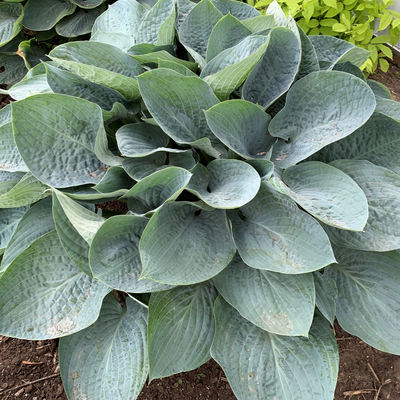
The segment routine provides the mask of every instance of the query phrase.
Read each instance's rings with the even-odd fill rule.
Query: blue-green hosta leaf
[[[259,160],[247,160],[246,163],[247,163],[253,167],[258,173],[262,181],[267,181],[271,178],[272,174],[274,171],[274,165],[271,161],[267,160],[261,160],[257,159]]]
[[[136,214],[143,215],[151,211],[155,211],[165,203],[167,202],[174,201],[185,188],[192,176],[191,172],[179,167],[168,167],[152,174],[146,177],[130,189],[121,199],[127,200],[129,209]]]
[[[129,298],[126,299],[126,307],[122,308],[112,293],[104,298],[98,321],[86,329],[60,340],[59,351],[61,374],[66,392],[70,400],[95,399],[99,400],[114,399],[135,399],[140,393],[148,375],[147,336],[147,309],[137,302]]]
[[[300,274],[317,270],[335,261],[328,237],[316,220],[306,213],[298,208],[294,201],[288,197],[276,191],[266,182],[262,182],[260,191],[252,201],[240,209],[241,217],[234,212],[228,214],[232,222],[233,234],[239,253],[246,264],[254,268],[289,274]]]
[[[104,0],[90,0],[90,2],[89,2],[86,0],[68,0],[72,3],[76,5],[81,8],[88,9],[92,9],[98,7],[103,3],[106,1]]]
[[[316,270],[313,274],[315,286],[316,296],[315,302],[318,309],[331,324],[333,326],[336,313],[336,301],[338,294],[338,289],[335,281],[327,276],[329,274],[322,274]]]
[[[100,193],[92,187],[82,186],[78,188],[74,187],[63,189],[63,193],[67,195],[70,198],[74,200],[92,204],[90,203],[99,204],[112,200],[117,199],[126,193],[127,189],[120,189],[116,191],[108,193]]]
[[[338,160],[329,164],[341,170],[350,176],[364,192],[368,202],[369,212],[369,217],[366,226],[362,232],[353,232],[340,230],[327,226],[325,228],[331,240],[336,244],[340,246],[353,248],[359,250],[383,252],[398,249],[400,248],[400,176],[385,168],[374,165],[368,161],[360,160]]]
[[[191,9],[189,13],[181,24],[178,32],[180,41],[185,47],[202,69],[206,63],[206,55],[209,39],[214,28],[217,23],[223,16],[213,4],[210,0],[201,0],[195,7]]]
[[[27,173],[18,181],[11,180],[10,182],[5,182],[5,184],[9,184],[6,190],[1,190],[5,185],[0,185],[0,208],[9,208],[22,207],[36,202],[48,196],[47,190],[50,188],[40,181],[30,172]],[[21,173],[12,173],[14,174],[18,174],[19,177]]]
[[[394,100],[389,99],[385,99],[378,96],[377,98],[376,96],[376,111],[382,114],[397,120],[398,121],[400,121],[400,103]]]
[[[79,9],[73,14],[64,18],[58,22],[55,28],[58,35],[66,37],[75,37],[86,34],[90,33],[93,25],[96,19],[103,13],[105,9],[105,5],[102,5],[90,10],[83,9]]]
[[[145,73],[138,77],[139,87],[145,103],[148,109],[162,130],[176,142],[180,144],[188,144],[204,150],[213,157],[218,158],[224,150],[222,146],[212,133],[208,125],[203,111],[220,102],[219,101],[208,84],[198,77],[186,77],[174,71],[166,69],[156,69]]]
[[[148,278],[163,283],[177,285],[187,285],[208,280],[224,269],[232,259],[236,251],[235,245],[232,238],[224,210],[206,211],[189,202],[174,202],[165,204],[153,216],[143,232],[139,248],[143,266],[142,278]]]
[[[400,151],[400,123],[391,118],[375,112],[367,122],[349,136],[322,149],[310,158],[328,163],[332,161],[341,159],[362,160],[367,160],[375,164],[389,169],[400,175],[400,161],[398,155]]]
[[[217,104],[205,112],[207,123],[216,137],[232,150],[246,159],[263,159],[268,157],[268,152],[276,140],[268,134],[268,126],[272,118],[267,114],[258,106],[243,100],[231,100]]]
[[[216,290],[210,282],[205,282],[200,284],[180,287],[154,294],[150,297],[149,310],[148,337],[148,346],[150,369],[150,381],[154,379],[169,376],[184,371],[192,370],[202,365],[210,359],[210,349],[214,337],[215,327],[213,312],[213,304],[218,294]]]
[[[332,400],[334,393],[338,371],[339,358],[337,344],[329,324],[321,315],[316,314],[308,338],[300,337],[288,337],[269,333],[254,325],[245,319],[219,296],[216,301],[214,308],[216,323],[216,333],[211,350],[211,356],[222,366],[234,393],[239,400],[289,399],[294,400]]]
[[[390,91],[386,86],[379,82],[377,82],[369,79],[368,78],[367,83],[373,91],[375,95],[375,96],[384,98],[385,99],[392,99]]]
[[[33,95],[43,93],[53,93],[49,85],[45,74],[41,74],[31,77],[25,76],[22,80],[13,86],[8,90],[1,90],[0,88],[0,93],[6,94],[10,95],[13,99],[17,100],[21,100]]]
[[[176,30],[179,32],[180,27],[186,18],[189,13],[196,5],[196,3],[194,3],[189,0],[178,0],[176,1],[177,7],[177,18],[175,24]]]
[[[339,263],[327,268],[328,276],[335,279],[338,289],[338,297],[336,301],[337,311],[337,317],[340,325],[348,332],[359,337],[368,344],[384,352],[400,355],[399,343],[400,317],[399,281],[400,275],[400,256],[397,251],[378,253],[358,251],[341,248],[335,252]]]
[[[176,153],[187,151],[165,147],[169,144],[170,137],[164,133],[161,128],[144,122],[139,123],[128,124],[121,127],[116,133],[116,137],[121,154],[127,157],[143,157],[160,151]]]
[[[214,160],[205,167],[200,163],[192,170],[193,176],[186,189],[197,196],[207,204],[213,208],[231,209],[240,207],[246,204],[254,198],[259,189],[261,180],[256,170],[246,163],[241,160]]]
[[[348,42],[332,36],[327,36],[323,35],[321,36],[315,35],[317,36],[310,36],[310,39],[315,49],[321,69],[328,70],[332,69],[337,63],[350,62],[360,68],[368,59],[371,53],[363,48],[354,45]]]
[[[11,105],[9,104],[8,104],[0,110],[0,127],[12,121]]]
[[[367,81],[363,73],[360,69],[360,68],[356,66],[350,62],[346,61],[346,62],[336,64],[333,69],[333,70],[342,71],[353,75],[366,82],[368,82]]]
[[[0,209],[0,254],[3,254],[11,239],[20,221],[29,208],[28,206],[24,206],[24,207]],[[0,272],[2,269],[0,267]]]
[[[0,3],[0,44],[1,46],[5,44],[15,37],[20,32],[22,28],[22,24],[21,22],[23,14],[23,8],[21,4]]]
[[[25,174],[22,172],[18,172],[0,171],[0,196],[4,195],[5,194],[9,191],[23,178]]]
[[[180,167],[189,170],[195,166],[196,162],[192,155],[191,150],[184,153],[169,153],[169,163],[167,164],[167,152],[157,152],[148,156],[135,158],[126,158],[123,162],[123,167],[129,176],[134,180],[139,181],[152,174],[163,169],[173,166]]]
[[[209,84],[219,99],[223,100],[227,100],[230,94],[242,84],[261,58],[265,51],[268,45],[268,38],[265,36],[256,36],[247,37],[233,47],[225,50],[212,59],[204,68],[200,76]]]
[[[300,79],[312,72],[320,71],[317,55],[315,50],[309,38],[299,26],[297,26],[298,31],[301,42],[301,59],[299,67],[299,71],[296,80]]]
[[[75,229],[77,234],[78,234],[90,245],[96,232],[101,226],[105,222],[104,218],[77,203],[61,192],[53,188],[53,214],[55,209],[63,220],[63,223],[67,222],[69,224]],[[59,231],[57,224],[58,222],[54,215],[57,231]]]
[[[138,280],[142,270],[142,266],[139,253],[139,241],[144,229],[148,222],[147,218],[129,215],[122,215],[109,218],[100,228],[94,237],[89,252],[90,264],[94,277],[98,279],[114,289],[132,293],[142,293],[162,291],[171,287],[168,285],[164,285],[148,279]]]
[[[101,110],[99,106],[82,99],[59,94],[42,94],[12,104],[14,137],[19,151],[25,163],[32,172],[44,182],[55,187],[62,187],[77,186],[88,183],[98,183],[105,171],[105,166],[97,157],[95,153],[95,142],[100,131],[104,130]]]
[[[100,106],[104,110],[111,111],[115,103],[119,103],[123,105],[128,109],[133,111],[138,110],[137,102],[133,101],[128,101],[117,91],[101,85],[87,81],[76,75],[68,71],[57,68],[46,63],[46,67],[47,81],[53,92],[81,98],[87,100]]]
[[[276,0],[275,0],[271,2],[266,11],[266,15],[273,15],[277,27],[287,27],[288,25],[288,20],[285,14],[279,4]]]
[[[60,199],[65,202],[65,195],[60,192],[54,192],[52,197],[53,203],[53,218],[60,242],[66,253],[74,264],[86,274],[93,278],[93,274],[89,266],[89,261],[88,257],[89,251],[89,244],[79,233],[71,221],[77,222],[75,218],[65,211],[63,205],[60,201]],[[79,204],[75,203],[78,212],[84,208],[84,213],[89,213],[89,210]],[[82,219],[83,223],[87,223],[84,216]],[[70,203],[74,203],[73,201],[67,197]],[[66,204],[72,208],[74,204]],[[70,215],[72,220],[68,219]],[[66,206],[67,211],[69,211]]]
[[[28,1],[24,8],[24,16],[22,22],[23,26],[30,30],[39,31],[45,31],[50,29],[65,16],[70,15],[75,12],[76,6],[71,1],[59,0],[42,0],[39,2],[35,0],[28,0]]]
[[[81,330],[95,322],[99,314],[102,300],[110,289],[102,283],[92,279],[81,271],[72,263],[61,245],[56,232],[52,231],[38,239],[15,259],[1,277],[0,284],[0,331],[2,335],[17,337],[23,339],[38,340],[51,339],[72,334]]]
[[[272,28],[269,37],[268,46],[261,59],[251,72],[248,77],[243,87],[242,94],[242,98],[251,102],[257,104],[266,109],[287,91],[292,84],[298,72],[301,56],[301,50],[300,43],[295,34],[289,29],[282,27]]]
[[[141,65],[145,65],[158,64],[159,68],[163,68],[160,65],[160,61],[169,61],[174,62],[186,67],[195,72],[196,72],[199,64],[179,59],[165,50],[157,50],[157,46],[151,51],[147,53],[143,54],[133,54],[135,46],[128,50],[128,52],[134,60],[138,61]],[[191,75],[196,75],[195,73]]]
[[[290,336],[307,336],[314,316],[315,300],[315,292],[312,274],[292,275],[286,275],[252,268],[246,265],[237,254],[228,267],[213,279],[216,287],[225,300],[238,310],[241,315],[255,325],[265,330],[276,334]]]
[[[132,45],[136,43],[136,39],[141,22],[148,13],[148,10],[143,5],[136,1],[128,0],[119,0],[109,6],[107,10],[100,17],[96,19],[92,29],[92,36],[95,35],[99,31],[103,32],[107,35],[113,36],[115,46],[119,47],[118,35],[124,36],[126,35],[131,38],[133,42]]]
[[[112,192],[115,192],[120,190],[129,189],[132,187],[134,183],[132,179],[128,176],[123,168],[119,166],[114,166],[109,168],[106,173],[102,179],[98,184],[93,187],[96,191],[104,194],[108,194]]]
[[[184,65],[180,63],[175,62],[175,60],[173,61],[160,59],[159,58],[158,63],[159,68],[165,68],[173,70],[185,76],[197,76],[194,72]],[[197,63],[196,65],[196,70],[197,68]]]
[[[325,146],[349,135],[365,123],[372,114],[376,106],[375,97],[367,84],[354,76],[343,72],[335,71],[322,71],[311,73],[297,82],[288,92],[285,106],[270,123],[269,131],[272,136],[282,138],[274,145],[272,159],[275,164],[283,168],[293,165],[311,155]]]
[[[228,14],[221,18],[218,22],[213,29],[211,34],[209,40],[206,53],[206,61],[209,62],[213,58],[223,51],[229,48],[234,46],[238,43],[243,39],[251,34],[252,32],[236,18],[231,15],[232,14]]]
[[[224,15],[230,14],[236,18],[241,21],[243,20],[260,16],[260,13],[253,7],[248,4],[236,1],[228,0],[212,0],[212,4]]]
[[[143,18],[137,32],[137,43],[147,43],[161,45],[169,45],[174,43],[175,31],[175,25],[176,13],[174,0],[159,0]]]
[[[0,271],[5,271],[16,257],[27,248],[36,240],[55,229],[55,227],[52,212],[52,199],[49,197],[38,202],[24,214],[8,245],[3,257],[0,269]]]
[[[126,53],[135,43],[134,38],[130,36],[123,33],[105,32],[101,30],[97,30],[90,38],[90,42],[98,42],[108,44],[117,47]]]
[[[22,158],[17,149],[14,139],[12,124],[11,121],[0,126],[0,170],[12,172],[19,171],[28,171],[28,170]]]
[[[271,179],[271,183],[278,191],[289,196],[304,209],[312,215],[326,224],[339,228],[354,231],[362,231],[368,219],[368,203],[363,191],[349,176],[338,169],[321,162],[306,162],[299,165],[292,166],[285,170],[283,174],[283,183],[280,179],[274,178]]]
[[[74,73],[84,79],[110,88],[116,90],[129,100],[138,99],[140,95],[135,77],[143,72],[143,70],[139,63],[121,50],[108,44],[93,42],[71,42],[56,47],[49,55],[52,60],[62,67]]]
[[[255,33],[267,30],[267,29],[271,29],[276,26],[274,16],[272,15],[260,15],[262,16],[257,16],[252,18],[246,19],[241,21],[243,25],[244,25],[253,33]]]

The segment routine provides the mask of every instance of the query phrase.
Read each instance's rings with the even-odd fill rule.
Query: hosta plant
[[[27,70],[36,65],[45,59],[45,55],[57,36],[56,42],[60,42],[61,36],[65,41],[90,33],[95,21],[106,9],[106,5],[115,2],[107,0],[2,0],[0,4],[0,66],[5,69],[0,75],[0,84],[12,85],[17,82],[26,74]]]
[[[369,52],[333,37],[317,36],[311,41],[274,1],[263,16],[246,4],[228,0],[202,0],[198,5],[187,1],[161,0],[149,11],[133,0],[119,0],[95,21],[91,41],[62,44],[48,54],[49,61],[32,68],[23,80],[8,91],[15,101],[0,112],[0,247],[3,253],[0,274],[0,335],[36,340],[60,338],[60,371],[69,400],[136,399],[148,376],[150,380],[197,368],[212,357],[221,365],[238,400],[332,400],[338,371],[338,350],[332,326],[335,316],[342,328],[380,350],[400,355],[400,216],[399,105],[391,99],[385,87],[365,79],[359,68],[369,58]],[[102,212],[100,204],[113,199],[125,204],[126,212]],[[333,39],[336,45],[327,50]]]

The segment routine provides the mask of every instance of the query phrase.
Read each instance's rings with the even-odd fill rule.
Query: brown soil
[[[45,400],[67,400],[60,377],[54,375],[59,374],[57,350],[58,341],[29,341],[0,337],[0,400],[18,399]],[[340,358],[339,377],[334,400],[400,400],[400,357],[381,352],[367,345],[357,337],[349,335],[336,324],[335,333],[338,339]],[[153,381],[150,385],[146,385],[138,399],[143,400],[236,400],[222,370],[215,361],[210,361],[196,370]],[[383,83],[390,88],[393,98],[400,102],[400,69],[398,65],[391,64],[389,71],[385,74],[379,71],[370,78]],[[118,202],[110,202],[100,206],[105,210],[126,211],[126,205]],[[0,96],[0,108],[5,106],[9,100]],[[377,398],[376,395],[381,383],[386,381]],[[40,382],[29,384],[41,378]],[[22,388],[15,388],[22,385],[27,385]]]

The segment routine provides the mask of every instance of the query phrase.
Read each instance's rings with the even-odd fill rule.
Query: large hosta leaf
[[[260,186],[260,178],[257,172],[250,165],[238,160],[214,160],[205,167],[200,163],[192,170],[193,176],[188,185],[187,190],[198,196],[202,200],[211,207],[218,208],[229,209],[241,207],[254,198],[258,191]]]
[[[89,251],[89,244],[86,238],[92,239],[95,233],[104,221],[104,219],[91,212],[81,205],[76,203],[64,194],[55,190],[52,197],[53,199],[53,216],[57,232],[61,243],[64,249],[74,264],[89,276],[93,276],[92,271],[90,270],[88,257]]]
[[[242,84],[248,76],[263,55],[268,44],[268,40],[266,36],[260,36],[256,35],[247,37],[240,42],[236,46],[227,49],[212,59],[204,68],[200,76],[211,86],[217,96],[221,100],[227,100],[230,94]]]
[[[368,203],[363,191],[349,176],[338,169],[320,162],[306,162],[299,165],[292,166],[285,170],[283,174],[283,183],[280,179],[272,178],[271,182],[278,191],[289,196],[295,201],[304,209],[312,215],[327,224],[338,228],[357,231],[361,231],[364,227],[368,218]]]
[[[99,317],[95,324],[78,333],[61,339],[59,348],[60,368],[65,390],[70,400],[95,399],[99,400],[112,399],[135,399],[139,394],[146,380],[148,372],[147,339],[147,311],[145,307],[130,298],[126,298],[126,306],[122,308],[112,293],[104,298]]]
[[[0,254],[3,254],[20,221],[24,215],[28,210],[28,206],[23,207],[3,209],[0,209]]]
[[[252,33],[256,33],[270,29],[271,29],[276,26],[275,22],[274,17],[273,15],[261,15],[259,16],[258,16],[241,21],[246,27],[250,29]]]
[[[266,15],[271,15],[275,18],[276,26],[280,26],[285,27],[288,25],[288,20],[285,14],[279,4],[276,0],[275,0],[271,2],[266,11]]]
[[[376,96],[376,103],[377,101],[376,111],[377,111],[382,114],[397,120],[398,121],[400,121],[400,103],[394,100],[381,98],[378,96]]]
[[[400,275],[400,255],[397,251],[378,253],[358,251],[341,248],[335,252],[339,264],[333,265],[327,269],[328,275],[335,280],[338,288],[338,297],[336,301],[338,321],[343,328],[350,333],[358,336],[367,343],[380,350],[390,353],[400,355],[399,342],[400,318],[400,287],[399,283]]]
[[[165,147],[169,144],[170,137],[164,133],[160,127],[143,122],[138,123],[123,125],[116,133],[116,137],[120,151],[126,157],[140,157],[147,156],[156,152],[162,151],[167,152],[173,152],[177,153],[187,151]]]
[[[339,359],[337,345],[329,324],[321,315],[316,315],[308,338],[282,336],[269,333],[254,325],[240,316],[236,310],[219,297],[215,303],[216,333],[211,350],[211,355],[222,367],[236,396],[240,400],[288,399],[293,400],[332,400],[337,379]]]
[[[331,69],[338,63],[350,62],[356,66],[361,67],[368,59],[370,55],[370,52],[360,47],[358,47],[348,42],[332,36],[327,36],[323,35],[321,36],[315,35],[317,36],[310,36],[310,39],[315,49],[321,68],[325,70]]]
[[[214,337],[215,327],[213,315],[213,303],[217,296],[217,290],[208,282],[200,284],[180,287],[152,295],[149,304],[149,323],[148,330],[150,373],[150,380],[169,376],[179,372],[192,370],[204,364],[210,358],[210,349]]]
[[[9,208],[22,207],[36,202],[48,196],[47,191],[49,187],[40,181],[30,172],[29,172],[17,181],[11,179],[0,185],[0,208]],[[20,173],[13,173],[12,175],[20,176]]]
[[[28,170],[22,158],[17,149],[14,139],[12,123],[8,122],[0,126],[0,170],[13,172],[18,171],[28,171]]]
[[[213,4],[210,0],[202,0],[189,12],[179,29],[179,41],[183,44],[194,59],[202,67],[204,67],[208,42],[214,27],[223,16]]]
[[[297,79],[300,79],[312,72],[315,72],[320,70],[316,52],[309,38],[299,26],[297,26],[301,42],[301,59]]]
[[[174,71],[166,69],[157,69],[145,73],[138,78],[140,90],[146,105],[148,109],[160,127],[175,141],[180,144],[189,144],[197,148],[203,149],[209,154],[217,158],[223,150],[222,146],[217,144],[215,149],[215,143],[219,141],[215,138],[207,124],[203,110],[207,109],[219,102],[217,98],[208,84],[198,77],[186,77]],[[210,138],[213,143],[214,147],[211,146]]]
[[[328,277],[328,273],[321,274],[319,271],[313,272],[315,286],[315,290],[316,296],[315,300],[316,306],[319,310],[331,324],[333,326],[336,313],[336,300],[338,295],[338,291],[336,283],[334,280]]]
[[[92,279],[82,272],[71,262],[61,245],[56,232],[52,231],[38,239],[15,259],[1,277],[0,284],[0,331],[3,335],[33,340],[44,339],[51,339],[72,334],[79,331],[95,322],[99,314],[102,300],[110,289],[100,282]]]
[[[167,202],[174,201],[184,189],[191,178],[192,174],[183,168],[175,167],[170,167],[154,173],[146,177],[138,183],[124,195],[121,199],[127,199],[129,209],[136,214],[144,214],[157,209]]]
[[[257,106],[249,102],[242,100],[230,100],[216,105],[205,112],[208,124],[215,135],[227,146],[238,154],[247,159],[260,159],[268,157],[268,152],[276,140],[268,134],[268,126],[271,120],[270,116],[264,112]]]
[[[206,55],[206,61],[209,62],[213,58],[223,51],[229,48],[234,46],[238,43],[243,39],[251,34],[252,32],[236,18],[231,15],[232,14],[228,14],[220,19],[213,29],[209,39]]]
[[[123,163],[123,167],[131,178],[137,181],[141,180],[157,171],[173,166],[180,167],[189,170],[195,166],[196,162],[190,150],[184,153],[171,153],[168,158],[166,152],[157,152],[148,156],[136,158],[126,158]]]
[[[68,0],[41,0],[40,2],[33,0],[29,0],[25,6],[24,15],[22,23],[28,29],[36,31],[45,31],[50,29],[60,20],[64,17],[71,14],[75,11],[76,7],[73,3]]]
[[[161,284],[147,279],[138,280],[142,270],[142,266],[139,253],[139,241],[144,229],[148,222],[147,218],[129,215],[113,216],[107,220],[97,232],[93,239],[90,249],[90,266],[95,277],[115,289],[132,293],[138,293],[155,292],[168,289],[170,286]]]
[[[68,0],[72,3],[75,4],[79,7],[86,9],[90,9],[98,7],[103,3],[106,1],[104,0],[90,0],[90,2],[89,2],[86,0]]]
[[[255,17],[260,16],[260,13],[253,7],[248,4],[236,1],[228,0],[213,0],[212,2],[215,7],[224,15],[232,14],[233,16],[241,21],[246,19]]]
[[[57,94],[45,94],[26,99],[12,104],[13,125],[15,140],[19,151],[25,163],[32,172],[44,182],[55,187],[77,186],[87,183],[97,183],[105,171],[105,167],[95,154],[95,142],[99,131],[103,129],[102,115],[100,107],[83,99]]]
[[[306,158],[325,146],[349,135],[367,121],[372,114],[376,106],[375,97],[367,84],[354,76],[343,72],[335,71],[321,71],[312,73],[297,82],[288,92],[285,106],[270,123],[269,130],[271,135],[281,138],[274,146],[272,160],[276,165],[285,168]]]
[[[102,14],[95,22],[92,29],[92,35],[95,35],[97,31],[101,31],[107,34],[124,35],[128,35],[134,40],[136,39],[141,22],[148,12],[144,6],[137,1],[127,0],[119,0],[108,7],[107,11]],[[117,42],[116,46],[119,47]],[[118,39],[118,36],[114,37]]]
[[[22,21],[23,8],[20,4],[0,3],[0,45],[3,45],[8,42],[12,39],[19,33],[22,28],[21,19]]]
[[[357,232],[343,231],[327,226],[325,228],[328,233],[331,240],[337,245],[367,251],[376,251],[380,252],[394,250],[400,248],[400,176],[385,168],[377,166],[367,161],[359,160],[339,160],[331,163],[331,165],[341,170],[350,176],[361,188],[364,192],[368,202],[369,212],[369,217],[366,225],[362,232]]]
[[[56,24],[56,32],[60,35],[66,37],[75,37],[86,34],[91,32],[92,27],[95,21],[102,13],[105,9],[104,5],[95,8],[91,10],[79,9],[72,15],[66,17]]]
[[[140,94],[138,90],[137,81],[135,77],[143,72],[143,70],[139,63],[116,47],[104,43],[90,42],[71,42],[56,47],[50,54],[51,59],[64,68],[91,82],[99,84],[108,87],[117,91],[130,100],[139,98]]]
[[[289,29],[282,27],[278,27],[271,30],[267,49],[261,59],[251,72],[246,81],[243,88],[242,97],[246,100],[259,105],[266,109],[289,89],[295,78],[298,71],[301,57],[301,46],[299,41],[295,34]]]
[[[132,101],[128,101],[117,91],[101,85],[87,81],[76,75],[68,71],[57,68],[47,63],[46,66],[46,73],[47,81],[54,93],[64,94],[85,99],[100,106],[104,110],[111,111],[115,103],[120,103],[129,109],[138,108],[136,102]]]
[[[379,113],[375,112],[367,122],[349,136],[322,149],[310,158],[312,159],[322,161],[326,163],[336,160],[344,159],[361,160],[367,160],[375,164],[389,169],[400,175],[400,161],[398,155],[400,151],[400,122]]]
[[[175,25],[176,13],[174,0],[159,0],[144,17],[137,31],[137,43],[147,43],[161,45],[169,45],[174,43],[175,31]]]
[[[144,231],[139,246],[143,267],[142,278],[149,278],[159,282],[176,285],[181,284],[186,285],[207,280],[216,275],[229,264],[235,253],[236,249],[229,230],[228,224],[224,210],[206,211],[189,202],[166,203],[151,219]]]
[[[260,191],[252,201],[241,208],[239,216],[235,211],[228,214],[232,221],[234,238],[240,254],[245,263],[254,268],[290,274],[300,274],[317,270],[335,261],[329,240],[320,225],[309,215],[297,207],[293,200],[286,196],[275,191],[269,183],[262,181]]]
[[[41,201],[40,201],[27,211],[20,222],[11,239],[4,254],[1,265],[0,271],[6,270],[11,263],[18,255],[32,244],[36,240],[55,229],[52,213],[52,200],[50,197]]]
[[[243,317],[264,330],[277,334],[289,336],[307,336],[313,319],[315,304],[315,292],[312,274],[292,275],[287,275],[255,269],[246,265],[239,256],[235,256],[230,265],[214,278],[214,282],[218,290],[225,300],[238,310]]]

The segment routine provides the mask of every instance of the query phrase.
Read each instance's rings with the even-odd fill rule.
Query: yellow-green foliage
[[[382,70],[386,72],[390,66],[384,57],[393,58],[392,51],[384,43],[396,44],[399,40],[400,30],[400,13],[394,10],[387,9],[395,0],[344,0],[340,1],[334,0],[277,0],[287,14],[291,14],[302,28],[309,35],[316,35],[321,34],[335,36],[372,52],[370,58],[361,68],[368,73],[373,73],[379,64]],[[262,12],[273,0],[260,0],[253,5]],[[387,34],[374,37],[375,21],[380,18],[378,32],[389,28]]]

